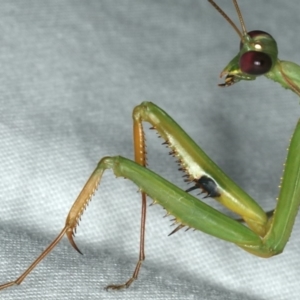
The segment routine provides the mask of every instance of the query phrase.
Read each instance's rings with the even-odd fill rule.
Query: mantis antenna
[[[208,0],[215,9],[222,15],[233,28],[237,33],[241,39],[242,40],[243,35],[246,35],[247,33],[247,32],[243,18],[239,7],[236,0],[233,0],[233,3],[235,7],[241,26],[243,33],[241,33],[241,32],[228,15],[212,0]]]

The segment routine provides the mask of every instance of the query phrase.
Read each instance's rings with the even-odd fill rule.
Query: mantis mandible
[[[154,104],[145,102],[135,108],[133,112],[134,146],[135,157],[134,161],[121,157],[103,157],[74,203],[67,218],[65,226],[57,237],[50,245],[19,278],[0,286],[1,289],[21,283],[42,259],[55,247],[65,234],[74,248],[80,253],[73,239],[75,230],[80,217],[101,179],[103,172],[107,169],[112,169],[116,176],[126,177],[138,186],[142,194],[142,210],[140,252],[139,259],[132,276],[126,283],[118,285],[109,285],[107,289],[117,289],[128,287],[137,278],[144,257],[144,241],[146,206],[146,195],[165,208],[168,214],[173,215],[178,226],[171,234],[184,227],[197,229],[222,239],[236,244],[243,249],[255,255],[263,257],[269,257],[281,253],[288,240],[298,209],[300,198],[299,160],[300,136],[300,124],[298,123],[290,144],[276,209],[273,215],[269,217],[256,202],[225,175],[211,160],[167,114]],[[300,83],[297,75],[300,71],[300,67],[294,63],[277,60],[277,44],[270,35],[261,31],[253,31],[247,34],[237,3],[233,0],[241,22],[242,31],[240,31],[218,6],[213,1],[209,1],[227,20],[233,27],[240,37],[241,43],[239,54],[221,71],[221,76],[226,76],[225,81],[221,86],[229,86],[241,80],[253,80],[259,75],[264,75],[300,95]],[[178,188],[150,170],[146,168],[146,156],[144,135],[142,125],[144,121],[149,122],[165,141],[166,145],[170,147],[172,154],[177,157],[183,171],[188,175],[187,179],[195,183],[193,187],[185,191]],[[247,226],[220,213],[189,194],[191,189],[202,189],[209,197],[213,198],[239,215]]]

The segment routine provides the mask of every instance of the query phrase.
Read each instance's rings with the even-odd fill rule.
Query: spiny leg
[[[197,206],[207,210],[202,213],[205,215],[204,222],[209,214],[216,214],[221,222],[222,214],[188,194],[153,172],[137,163],[118,156],[116,157],[103,157],[100,161],[71,208],[66,220],[65,226],[57,237],[41,254],[16,280],[0,285],[0,290],[15,285],[19,285],[29,274],[52,250],[66,234],[72,246],[81,254],[73,239],[80,218],[100,182],[103,172],[107,169],[112,169],[117,177],[121,176],[129,179],[135,183],[142,191],[146,190],[148,195],[153,199],[161,200],[160,204],[166,208],[169,213],[175,216],[180,216],[180,213],[186,209],[191,210],[185,214],[188,219],[182,219],[184,226],[194,227],[195,218],[190,224],[189,217],[194,209],[194,207],[188,208],[185,202],[186,201],[191,201]],[[216,222],[215,220],[202,228],[206,227],[208,230],[203,231],[212,234],[219,231],[220,227],[226,228],[229,223],[242,228],[242,232],[249,234],[245,241],[251,239],[257,239],[256,235],[244,226],[225,216],[225,224],[223,221],[215,229]],[[142,220],[141,246],[140,257],[133,275],[125,284],[109,286],[107,287],[117,289],[129,286],[137,277],[144,255],[143,251],[144,239],[144,220]],[[240,233],[237,235],[233,235],[230,240],[236,241],[241,239]],[[184,197],[188,198],[178,203],[179,207],[176,206],[176,199]],[[200,209],[198,214],[200,219],[202,215]],[[181,218],[178,218],[178,222],[181,222]],[[222,238],[222,234],[217,236]]]
[[[146,168],[146,154],[144,132],[142,126],[142,122],[148,122],[153,126],[152,129],[157,129],[165,140],[164,144],[168,145],[172,149],[171,154],[176,156],[177,152],[185,151],[187,149],[176,149],[176,146],[181,147],[180,143],[172,141],[172,135],[178,131],[178,136],[182,137],[184,141],[181,143],[184,145],[189,145],[191,140],[188,136],[185,141],[183,136],[186,135],[180,127],[160,109],[151,103],[145,102],[135,108],[133,112],[133,117],[134,123],[133,127],[134,139],[135,161]],[[142,191],[142,208],[140,248],[139,260],[138,261],[132,277],[124,284],[112,285],[107,286],[107,289],[120,289],[129,287],[132,282],[137,279],[142,262],[145,258],[144,253],[144,236],[145,228],[146,206],[145,193]],[[196,183],[196,186],[189,189],[186,191],[191,191],[199,186],[203,188],[203,190],[207,192],[207,197],[219,197],[220,195],[214,182],[212,179],[204,175],[198,179],[195,179],[194,174],[189,174],[184,162],[181,169],[188,172],[187,177],[193,178]],[[185,227],[185,225],[179,223],[178,227],[173,230],[170,235]],[[166,129],[162,123],[169,123]],[[183,163],[184,157],[181,161],[179,158],[179,163]],[[200,156],[203,151],[199,151]],[[260,209],[258,213],[261,213]],[[188,181],[193,179],[189,179]]]
[[[233,182],[203,151],[200,147],[196,145],[177,123],[162,110],[151,102],[145,102],[134,109],[133,116],[137,123],[148,122],[153,126],[171,149],[171,153],[178,159],[182,169],[189,175],[190,180],[196,181],[210,196],[231,210],[241,215],[245,222],[256,235],[255,239],[253,235],[248,242],[244,243],[244,239],[248,234],[238,239],[236,244],[245,250],[260,257],[269,257],[281,252],[287,241],[295,219],[300,200],[300,176],[299,172],[300,160],[299,154],[300,148],[300,122],[298,122],[293,136],[291,140],[290,148],[288,154],[280,194],[274,216],[269,219],[269,213],[267,215],[254,200]],[[156,202],[160,204],[167,209],[167,212],[175,216],[177,221],[179,216],[183,216],[182,211],[175,212],[172,207],[168,206],[163,200],[163,196],[152,193],[151,187],[147,186],[146,193]],[[190,222],[179,221],[179,228],[183,228],[182,224],[191,227],[201,230],[208,233],[207,227],[196,227],[200,224],[193,224]],[[221,237],[215,232],[209,234],[234,242],[232,237],[224,236]],[[138,183],[134,178],[130,178],[140,187],[142,183]],[[238,234],[231,229],[230,235]],[[259,242],[256,238],[260,236]],[[169,184],[165,183],[164,188]],[[183,196],[182,201],[187,196]],[[194,214],[193,210],[190,214]],[[241,226],[237,230],[241,230]]]
[[[250,228],[262,237],[265,233],[265,226],[267,222],[267,218],[261,207],[245,192],[232,181],[207,155],[186,133],[167,113],[151,102],[144,102],[135,108],[133,113],[134,119],[150,123],[152,126],[165,141],[164,143],[170,148],[172,154],[176,159],[180,166],[180,170],[185,172],[187,177],[186,181],[194,182],[198,188],[202,188],[207,194],[232,211],[240,215]],[[187,189],[188,191],[195,188]]]
[[[82,214],[100,182],[103,172],[107,167],[105,163],[105,157],[99,163],[97,167],[90,177],[74,203],[67,217],[65,226],[57,237],[24,272],[15,280],[2,285],[0,285],[0,290],[1,290],[14,285],[19,285],[27,276],[53,249],[60,241],[63,237],[66,234],[71,244],[81,255],[82,253],[75,243],[73,238],[75,234],[78,223]],[[105,288],[107,289],[117,289],[128,288],[133,281],[137,279],[142,262],[145,258],[144,248],[145,240],[145,228],[147,204],[146,199],[146,195],[142,190],[141,194],[142,200],[141,216],[140,235],[140,243],[139,258],[132,276],[128,281],[123,284],[117,285],[110,285]],[[135,162],[144,167],[146,166],[146,161],[145,140],[141,120],[139,121],[134,120],[133,132],[134,138],[134,142]]]
[[[265,214],[259,206],[242,190],[219,169],[209,158],[190,138],[163,110],[151,103],[145,102],[135,108],[133,114],[136,126],[141,126],[142,120],[151,123],[165,140],[179,160],[183,170],[189,175],[190,179],[203,186],[218,201],[232,210],[240,214],[251,229],[224,215],[166,180],[145,167],[146,161],[145,154],[136,156],[137,163],[119,156],[113,157],[104,157],[99,163],[71,208],[66,221],[65,226],[57,237],[30,266],[21,276],[14,281],[1,285],[0,290],[15,284],[20,284],[35,267],[58,243],[65,233],[73,247],[80,252],[73,239],[79,220],[101,179],[103,172],[107,169],[112,169],[116,176],[121,176],[127,178],[133,182],[155,202],[167,209],[167,214],[173,215],[179,225],[178,229],[185,227],[197,229],[219,238],[236,244],[245,250],[259,256],[268,257],[280,253],[287,241],[296,215],[300,200],[300,121],[297,126],[291,142],[286,164],[282,186],[276,210],[272,219],[268,222]],[[140,258],[133,275],[125,284],[117,286],[108,286],[112,288],[120,288],[128,286],[136,279],[144,256],[144,219],[146,214],[142,212]],[[141,134],[143,130],[138,130]]]
[[[150,103],[142,103],[140,106],[136,107],[133,113],[134,125],[133,127],[134,131],[135,163],[126,160],[119,157],[113,158],[103,158],[99,163],[71,208],[66,220],[65,226],[57,237],[28,268],[20,277],[15,280],[0,286],[0,290],[15,284],[20,284],[39,262],[43,260],[59,242],[62,238],[64,234],[66,234],[72,246],[81,254],[73,239],[77,224],[101,179],[104,170],[108,168],[112,168],[117,176],[123,176],[135,182],[142,192],[142,210],[141,219],[140,252],[139,259],[132,277],[124,284],[120,285],[111,285],[107,287],[117,289],[129,286],[137,277],[141,264],[144,259],[144,238],[146,211],[146,196],[143,190],[147,191],[147,194],[155,200],[161,198],[168,199],[170,194],[176,187],[172,185],[168,190],[168,194],[165,193],[168,182],[152,172],[145,168],[146,162],[145,140],[142,125],[143,120],[149,122],[155,127],[159,128],[157,124],[150,119],[155,115],[154,119],[159,119],[158,123],[165,123],[170,125],[170,128],[164,128],[168,133],[168,137],[163,136],[173,151],[175,151],[175,145],[178,146],[177,152],[183,154],[185,151],[187,156],[194,150],[193,144],[187,143],[186,145],[188,149],[181,148],[182,144],[172,141],[172,130],[179,131],[176,135],[181,136],[185,134],[181,128],[174,128],[175,122],[167,116],[164,112],[154,105]],[[175,211],[169,205],[161,203],[166,208],[168,213],[172,214],[176,217],[181,215],[182,209]],[[135,169],[137,163],[140,167],[134,176],[129,172]],[[177,188],[179,192],[184,194],[179,197],[190,197],[187,193]],[[195,227],[192,222],[189,226],[189,220],[182,223],[190,227]],[[213,234],[210,228],[203,231]],[[152,185],[153,178],[156,178],[156,185]],[[188,162],[183,164],[183,168],[187,168]],[[196,198],[196,204],[200,203]],[[183,139],[184,145],[187,141]],[[124,172],[129,170],[128,174]],[[142,171],[143,175],[138,173]],[[190,155],[195,155],[195,152]]]
[[[19,285],[40,262],[51,252],[64,236],[66,234],[72,246],[81,254],[82,254],[76,245],[73,239],[74,234],[80,218],[84,211],[86,206],[90,200],[96,189],[99,183],[102,176],[104,170],[98,165],[97,167],[90,177],[85,185],[71,208],[66,220],[64,228],[48,247],[41,253],[39,257],[34,260],[34,261],[16,280],[8,282],[4,284],[0,285],[0,290],[1,290],[14,285]]]
[[[183,170],[187,172],[193,181],[204,176],[211,177],[210,173],[214,172],[216,167],[206,155],[167,114],[152,103],[143,103],[134,109],[133,114],[134,124],[133,129],[134,131],[135,163],[129,161],[119,157],[102,159],[74,203],[67,217],[65,226],[62,231],[58,236],[31,265],[18,279],[1,286],[0,289],[16,284],[20,284],[25,278],[44,257],[56,246],[66,232],[71,245],[81,254],[73,239],[73,237],[79,220],[96,188],[99,183],[105,169],[112,168],[114,172],[117,176],[123,176],[135,182],[142,191],[141,239],[140,240],[140,255],[133,275],[125,284],[108,286],[108,288],[117,289],[127,287],[137,278],[141,264],[144,259],[144,237],[146,210],[146,197],[144,189],[153,200],[159,199],[161,205],[167,209],[167,212],[175,216],[179,224],[199,229],[205,232],[215,235],[220,228],[216,229],[211,225],[197,227],[198,221],[189,217],[186,221],[183,217],[179,218],[187,207],[176,209],[176,203],[164,203],[164,199],[170,199],[170,193],[174,191],[175,187],[157,175],[145,168],[146,162],[145,140],[142,125],[143,121],[150,122],[153,126],[165,140],[168,145],[181,162]],[[246,220],[251,221],[260,211],[259,206],[250,202],[250,210],[245,212],[245,204],[233,206],[233,210],[240,213]],[[201,202],[180,189],[176,188],[178,192],[172,197],[172,202],[177,200],[177,198],[192,198],[193,205],[199,206]],[[222,195],[218,196],[218,201],[227,206],[232,206],[230,199],[222,188]],[[236,240],[234,233],[230,241],[243,243],[243,239],[240,235]],[[237,223],[245,231],[249,234],[249,229]],[[185,215],[195,215],[193,211],[188,211]],[[256,240],[256,235],[251,233],[251,240]],[[261,217],[256,218],[256,223],[265,221],[260,221]],[[233,220],[227,218],[226,222],[228,222],[232,224]],[[217,234],[218,237],[227,239],[224,234],[220,236]],[[219,195],[219,191],[215,189],[214,194]],[[205,214],[209,206],[204,206]],[[220,213],[218,213],[218,218],[222,218]],[[218,185],[219,190],[222,185]],[[155,180],[156,184],[151,183]],[[138,169],[136,163],[140,166]],[[263,227],[263,224],[257,228]],[[143,175],[139,174],[143,171]],[[212,214],[215,214],[214,209]]]

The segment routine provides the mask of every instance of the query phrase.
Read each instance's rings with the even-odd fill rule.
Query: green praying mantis
[[[56,238],[29,267],[20,277],[13,281],[0,285],[0,289],[20,284],[35,267],[40,262],[46,257],[65,235],[76,250],[81,253],[74,241],[74,234],[80,218],[101,180],[102,175],[106,169],[111,169],[117,177],[124,177],[135,183],[141,191],[142,199],[142,204],[139,258],[131,278],[123,284],[107,286],[107,289],[116,289],[127,288],[138,276],[142,263],[145,259],[144,250],[146,208],[146,197],[148,196],[166,209],[168,215],[173,215],[178,226],[169,234],[174,233],[183,228],[189,228],[196,229],[230,242],[255,255],[262,257],[270,257],[282,252],[287,242],[295,220],[300,200],[300,158],[298,154],[300,150],[300,123],[298,123],[290,143],[288,155],[286,161],[276,208],[272,214],[265,213],[261,207],[226,175],[181,128],[167,113],[152,103],[144,102],[133,109],[134,162],[119,156],[102,158],[74,203],[67,217],[65,226]],[[281,61],[277,58],[277,46],[275,41],[267,32],[257,31],[247,32],[237,2],[233,0],[241,23],[241,32],[237,27],[213,0],[208,0],[233,27],[238,34],[241,40],[239,52],[224,69],[221,73],[221,77],[225,76],[225,82],[220,86],[230,86],[242,80],[253,80],[260,75],[264,75],[294,92],[300,97],[299,66],[291,62]],[[145,140],[142,122],[148,122],[158,132],[180,164],[180,169],[187,174],[187,180],[195,184],[187,190],[180,189],[146,167],[146,153]],[[229,218],[188,193],[195,189],[199,189],[206,193],[206,196],[214,199],[240,216],[243,222]]]

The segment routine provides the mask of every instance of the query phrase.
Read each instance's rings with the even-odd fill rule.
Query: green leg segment
[[[269,257],[281,252],[288,240],[297,212],[300,200],[300,123],[298,123],[294,134],[292,138],[287,159],[280,193],[277,206],[273,216],[269,220],[258,204],[219,169],[208,157],[166,113],[152,103],[145,102],[134,109],[133,116],[135,122],[149,121],[179,158],[184,169],[190,176],[192,180],[206,176],[215,184],[217,192],[214,198],[234,211],[238,213],[247,221],[248,227],[226,216],[174,185],[157,174],[137,163],[120,156],[103,158],[89,180],[93,185],[99,182],[103,172],[107,169],[112,169],[116,176],[122,176],[132,181],[156,203],[160,204],[170,214],[174,216],[178,224],[199,230],[219,238],[236,244],[245,250],[260,257]],[[253,226],[256,222],[260,226]]]

